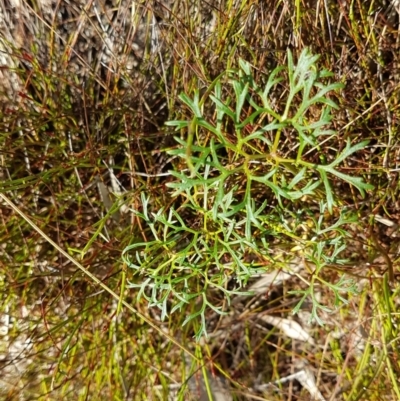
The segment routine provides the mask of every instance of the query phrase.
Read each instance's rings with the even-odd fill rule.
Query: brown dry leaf
[[[267,323],[272,325],[280,329],[287,337],[298,340],[303,342],[307,342],[313,345],[315,344],[314,339],[304,330],[300,324],[295,321],[291,319],[282,318],[274,316],[265,315],[260,318]]]
[[[252,291],[256,294],[260,294],[265,292],[269,290],[272,285],[277,286],[288,280],[293,277],[293,275],[297,273],[304,267],[304,264],[300,257],[296,257],[288,263],[288,272],[282,270],[278,271],[279,272],[274,271],[270,273],[266,273],[261,275],[258,280],[249,287],[248,290]]]

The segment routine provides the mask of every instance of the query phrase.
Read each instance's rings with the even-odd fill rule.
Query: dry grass
[[[221,370],[230,383],[234,399],[311,400],[310,391],[296,380],[276,384],[278,380],[306,368],[314,374],[317,387],[326,400],[400,400],[398,338],[399,202],[399,141],[400,55],[399,13],[385,2],[301,1],[207,1],[180,0],[173,2],[114,2],[112,7],[99,1],[19,3],[0,1],[1,94],[0,142],[1,150],[1,192],[68,254],[119,296],[115,298],[75,267],[67,257],[51,245],[3,200],[1,204],[1,227],[0,276],[2,329],[0,343],[2,378],[0,397],[5,400],[124,400],[187,399],[186,377],[204,363],[211,372]],[[210,339],[197,344],[192,337],[198,329],[196,321],[182,327],[185,317],[196,310],[195,304],[161,322],[159,311],[136,299],[137,290],[127,288],[128,280],[135,280],[120,258],[124,248],[136,240],[149,240],[149,232],[129,209],[141,210],[141,192],[148,194],[155,209],[172,204],[171,192],[166,186],[174,177],[159,174],[186,168],[183,162],[170,158],[165,151],[177,148],[171,129],[163,125],[167,120],[192,118],[188,109],[178,100],[179,93],[203,92],[217,76],[228,69],[237,68],[239,57],[251,62],[257,82],[264,82],[275,65],[286,65],[287,47],[297,57],[306,45],[315,54],[321,54],[320,65],[332,71],[345,88],[333,96],[339,110],[333,110],[332,128],[339,133],[322,146],[324,157],[333,159],[349,139],[355,144],[368,138],[370,146],[348,158],[340,171],[360,176],[374,187],[363,200],[353,188],[338,180],[332,182],[338,205],[330,218],[334,220],[344,206],[358,216],[357,226],[348,227],[353,237],[347,241],[346,256],[352,260],[348,266],[329,266],[323,277],[332,282],[344,274],[357,279],[359,294],[348,297],[348,304],[335,309],[330,295],[323,286],[316,292],[321,302],[336,310],[323,315],[325,326],[307,325],[311,304],[305,304],[296,319],[312,338],[312,344],[291,338],[262,319],[265,315],[288,318],[299,299],[289,291],[303,289],[312,272],[303,264],[289,280],[272,282],[258,298],[240,299],[224,318],[210,312],[206,323]],[[284,243],[277,238],[270,241],[280,250],[278,264],[265,266],[266,270],[277,273],[297,260],[291,241]],[[317,200],[309,197],[287,206],[287,213],[303,212],[301,219],[313,212]],[[297,143],[287,132],[280,154],[290,155]],[[280,93],[275,94],[277,109],[287,88],[283,82]],[[189,373],[190,359],[183,356],[190,351],[198,360]],[[383,273],[393,267],[396,281],[391,283]],[[7,13],[15,16],[12,23],[1,22]],[[122,300],[136,309],[136,314],[122,304]],[[295,226],[293,233],[301,236],[302,230]],[[308,154],[311,163],[319,154]],[[168,336],[174,338],[185,350],[173,343]],[[275,383],[261,392],[264,383]]]

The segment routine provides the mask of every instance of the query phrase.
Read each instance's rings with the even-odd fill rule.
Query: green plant
[[[358,217],[345,210],[341,210],[338,219],[332,224],[326,223],[324,217],[327,205],[322,202],[319,204],[318,218],[312,215],[308,217],[308,225],[310,233],[310,238],[302,249],[304,258],[307,264],[313,268],[309,279],[307,279],[307,285],[305,290],[289,291],[301,298],[293,310],[294,315],[299,311],[304,301],[309,297],[312,302],[311,319],[323,326],[323,322],[319,316],[319,309],[330,313],[332,309],[320,303],[316,296],[318,290],[318,286],[322,286],[329,290],[334,296],[333,306],[337,307],[341,304],[348,304],[347,298],[342,295],[344,293],[353,294],[357,294],[357,288],[353,279],[349,279],[345,275],[341,275],[337,282],[331,282],[323,278],[321,274],[326,266],[333,265],[344,265],[350,261],[343,257],[343,253],[346,249],[346,241],[351,236],[347,230],[347,226],[358,223]]]
[[[185,160],[188,170],[170,172],[175,180],[167,185],[173,190],[174,206],[153,211],[149,197],[142,193],[142,211],[133,211],[151,231],[151,240],[135,242],[124,250],[123,259],[138,277],[130,286],[139,288],[138,297],[146,299],[150,307],[156,306],[162,310],[162,318],[194,301],[197,309],[189,314],[183,324],[199,316],[201,323],[197,338],[206,332],[205,315],[209,308],[218,313],[224,312],[216,296],[219,292],[228,303],[233,295],[240,294],[250,278],[266,269],[264,265],[277,263],[274,258],[275,247],[269,242],[297,244],[317,267],[311,283],[315,283],[323,267],[331,259],[338,259],[346,233],[341,225],[354,223],[352,219],[340,217],[330,230],[335,237],[326,238],[322,220],[315,220],[315,228],[319,241],[309,241],[300,237],[294,228],[287,225],[287,220],[294,206],[306,195],[321,200],[320,215],[324,214],[326,207],[331,214],[337,204],[332,188],[333,179],[353,185],[363,196],[372,186],[363,182],[362,178],[348,175],[338,170],[338,166],[351,155],[367,145],[367,140],[353,145],[349,139],[346,145],[329,164],[323,159],[321,163],[312,163],[306,155],[319,153],[321,137],[334,136],[335,132],[330,129],[331,109],[337,106],[327,95],[343,86],[338,83],[324,83],[333,75],[326,70],[317,68],[318,56],[314,56],[306,49],[301,53],[296,66],[289,50],[287,67],[279,67],[272,71],[262,89],[255,81],[250,64],[242,60],[238,61],[240,68],[219,76],[201,99],[197,90],[192,98],[183,93],[180,98],[193,116],[191,120],[176,120],[166,123],[183,132],[182,137],[176,139],[180,147],[168,153]],[[331,286],[338,300],[345,300],[339,294],[340,290],[353,291],[353,285],[344,279]],[[314,285],[303,293],[302,301],[310,294],[314,304],[313,317],[319,321],[317,310],[322,307],[312,296]],[[289,136],[293,147],[286,155],[282,151]],[[278,92],[285,100],[283,104],[273,99]],[[206,107],[211,108],[211,113],[205,113]],[[283,83],[289,86],[283,90]]]

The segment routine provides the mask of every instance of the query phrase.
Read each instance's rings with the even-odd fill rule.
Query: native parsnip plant
[[[328,83],[333,74],[324,69],[318,69],[318,57],[304,49],[295,66],[290,50],[287,55],[287,66],[281,66],[272,71],[262,87],[254,81],[251,64],[239,59],[239,68],[220,75],[201,98],[197,90],[192,97],[182,93],[180,99],[193,117],[189,120],[174,120],[166,124],[181,131],[181,136],[175,138],[180,147],[168,153],[180,157],[187,165],[187,169],[171,172],[175,180],[168,184],[175,202],[170,207],[154,210],[148,195],[142,193],[142,210],[134,211],[151,233],[151,240],[134,242],[124,250],[123,258],[136,277],[131,280],[131,286],[139,289],[137,297],[145,299],[150,307],[160,308],[162,318],[189,305],[193,305],[183,324],[199,317],[201,323],[197,331],[198,338],[206,332],[206,313],[210,310],[223,314],[222,298],[229,304],[232,296],[245,293],[244,289],[249,279],[265,270],[266,265],[275,268],[280,264],[274,257],[277,244],[288,244],[302,249],[304,254],[317,267],[306,291],[302,292],[297,311],[305,299],[310,298],[313,303],[313,318],[322,323],[318,316],[318,310],[325,307],[318,303],[313,295],[316,284],[329,286],[339,303],[345,301],[342,292],[354,292],[354,284],[344,278],[333,284],[322,281],[320,274],[326,264],[345,262],[340,257],[347,235],[346,226],[355,222],[347,211],[341,213],[338,221],[329,227],[323,220],[311,220],[314,230],[308,230],[310,238],[300,236],[293,225],[288,224],[296,204],[304,197],[312,197],[320,203],[320,214],[333,211],[336,202],[332,185],[333,179],[353,185],[364,197],[365,191],[372,188],[360,178],[340,172],[340,165],[350,156],[367,145],[367,141],[354,144],[347,140],[346,145],[331,162],[312,163],[305,158],[306,153],[319,152],[322,138],[337,135],[331,128],[331,109],[337,107],[328,94],[341,89],[341,83]],[[295,145],[289,158],[280,152],[289,131]],[[320,112],[318,118],[309,117],[311,108]],[[280,93],[281,102],[278,108],[275,93]]]

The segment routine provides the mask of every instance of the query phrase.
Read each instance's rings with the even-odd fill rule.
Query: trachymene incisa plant
[[[345,159],[367,145],[367,140],[353,145],[349,138],[345,147],[329,162],[323,157],[319,163],[312,163],[306,156],[320,151],[322,138],[335,138],[336,132],[330,129],[331,109],[337,107],[328,93],[342,89],[341,83],[328,83],[333,74],[324,69],[318,69],[318,58],[305,49],[300,55],[295,66],[291,51],[287,52],[287,65],[274,68],[261,88],[255,81],[250,63],[239,59],[239,69],[225,72],[216,79],[201,98],[197,90],[191,99],[186,93],[179,96],[192,115],[191,120],[176,120],[166,123],[182,133],[176,140],[180,146],[169,153],[182,159],[188,169],[169,172],[175,179],[167,185],[173,190],[171,196],[176,200],[171,207],[154,210],[149,195],[142,193],[142,209],[134,211],[151,233],[149,241],[135,240],[123,251],[123,260],[134,272],[129,285],[138,289],[137,298],[146,300],[149,307],[160,308],[162,319],[194,302],[186,317],[184,324],[198,317],[200,323],[195,331],[198,338],[206,332],[206,312],[211,309],[218,313],[224,313],[220,294],[228,304],[233,296],[247,294],[244,288],[250,278],[267,270],[282,267],[276,257],[278,244],[286,244],[300,252],[316,268],[310,278],[304,277],[309,289],[299,293],[301,300],[295,308],[296,312],[307,297],[312,301],[312,318],[322,323],[317,311],[325,307],[317,302],[314,292],[317,285],[328,286],[334,294],[338,304],[347,300],[339,293],[356,291],[353,283],[343,277],[333,284],[323,280],[320,274],[326,264],[344,262],[341,257],[347,235],[346,226],[356,222],[347,210],[341,210],[337,219],[330,225],[323,220],[327,210],[331,213],[337,205],[332,185],[333,179],[353,185],[363,195],[372,187],[360,178],[343,173],[337,168]],[[307,237],[298,235],[295,226],[302,217],[298,207],[300,199],[311,198],[319,210],[315,218],[307,218]],[[282,152],[288,131],[295,146],[286,155]],[[273,96],[280,92],[280,102]]]

